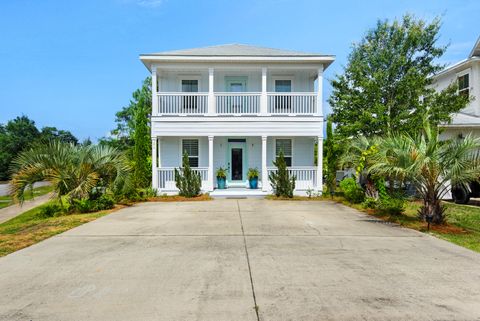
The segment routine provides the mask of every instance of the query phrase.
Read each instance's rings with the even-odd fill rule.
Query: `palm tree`
[[[35,182],[45,180],[51,183],[61,205],[63,196],[67,196],[69,200],[87,198],[94,189],[103,189],[108,188],[115,189],[126,182],[131,171],[125,156],[114,148],[106,146],[94,145],[87,146],[75,145],[58,141],[51,141],[44,144],[39,144],[21,153],[14,159],[12,167],[11,194],[16,202],[23,203],[25,190],[30,189]]]
[[[463,139],[456,139],[445,141],[439,140],[439,129],[435,126],[430,126],[429,122],[425,119],[423,131],[415,137],[407,134],[401,134],[378,138],[377,143],[379,152],[372,156],[373,163],[368,169],[369,173],[395,177],[400,180],[408,180],[414,184],[423,199],[423,205],[419,211],[419,217],[435,224],[440,224],[444,222],[444,209],[440,200],[445,196],[451,186],[462,186],[468,189],[468,183],[478,179],[480,175],[480,160],[479,156],[480,140],[469,135]]]
[[[346,149],[340,158],[340,163],[341,167],[355,168],[357,177],[363,175],[366,179],[365,193],[367,197],[378,198],[378,192],[376,188],[375,183],[370,174],[368,174],[367,169],[372,165],[372,156],[378,152],[377,138],[368,138],[364,136],[359,136],[349,141]]]

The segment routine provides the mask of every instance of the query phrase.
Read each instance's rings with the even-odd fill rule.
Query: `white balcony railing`
[[[313,114],[317,113],[317,98],[315,93],[267,93],[268,99],[268,114]]]
[[[316,93],[267,93],[267,106],[262,107],[262,94],[257,92],[235,93],[216,93],[211,97],[215,100],[210,102],[209,93],[196,93],[173,92],[169,93],[157,93],[158,104],[157,108],[153,112],[154,116],[161,115],[205,115],[210,112],[219,115],[258,115],[262,114],[269,115],[311,115],[318,114],[317,99]]]
[[[206,114],[208,110],[208,93],[158,93],[158,108],[157,112],[159,115],[164,114],[176,114],[180,115],[185,114],[185,115],[198,114]]]
[[[296,176],[296,181],[295,190],[303,190],[314,189],[316,186],[316,179],[317,171],[315,167],[291,167],[287,169],[290,176]],[[267,168],[268,174],[277,170],[276,168]]]
[[[261,93],[215,93],[216,105],[216,114],[247,114],[256,114],[260,113],[260,101]]]
[[[158,168],[158,187],[160,191],[164,190],[165,191],[177,191],[175,180],[174,168],[168,167],[170,168]],[[199,167],[197,168],[191,168],[195,171],[199,173],[201,178],[202,184],[202,189],[206,189],[208,182],[208,167]]]

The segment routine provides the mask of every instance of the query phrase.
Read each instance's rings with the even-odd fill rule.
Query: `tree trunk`
[[[433,188],[424,195],[423,206],[420,208],[418,213],[420,218],[424,221],[429,221],[434,224],[444,224],[444,213],[445,209]]]

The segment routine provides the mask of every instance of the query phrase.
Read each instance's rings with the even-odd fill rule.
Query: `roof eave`
[[[476,42],[470,53],[469,57],[471,58],[477,56],[479,56],[477,55],[479,54],[475,55],[475,52],[480,52],[480,37],[479,37]]]
[[[178,55],[162,55],[142,54],[139,58],[150,71],[152,62],[300,62],[321,63],[327,68],[335,59],[335,55],[309,56],[236,56],[206,56],[208,55],[202,56],[198,55],[194,56]]]
[[[447,67],[438,73],[432,76],[432,78],[437,78],[451,71],[461,67],[468,63],[476,61],[480,61],[480,57],[471,57],[458,62],[452,65]]]

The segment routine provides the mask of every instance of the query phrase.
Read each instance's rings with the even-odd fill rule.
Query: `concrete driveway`
[[[0,320],[116,320],[166,320],[170,321],[207,320],[305,320],[480,320],[480,255],[449,243],[409,230],[380,223],[352,209],[330,202],[288,202],[257,200],[224,200],[208,202],[176,203],[148,203],[125,209],[0,259]]]

